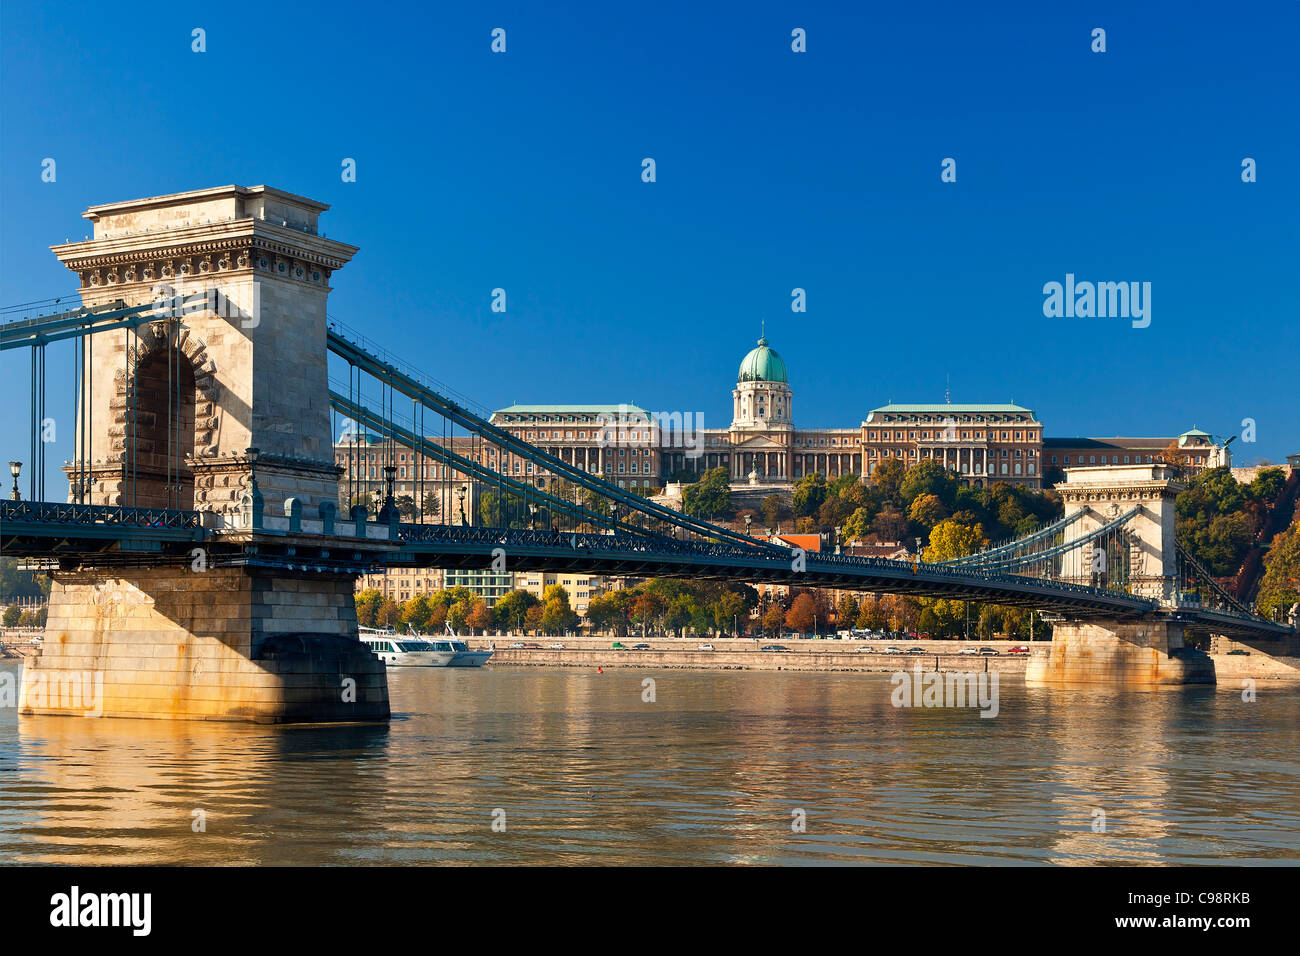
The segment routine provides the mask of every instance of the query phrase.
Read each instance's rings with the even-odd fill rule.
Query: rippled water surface
[[[888,675],[491,668],[480,670],[410,669],[389,672],[395,718],[389,727],[270,728],[196,722],[22,717],[0,708],[0,857],[5,862],[244,864],[481,863],[1152,863],[1296,863],[1300,854],[1300,686],[1260,683],[1257,701],[1247,704],[1233,686],[1130,692],[1026,688],[1019,680],[1003,679],[999,716],[982,720],[977,710],[893,708]],[[645,676],[656,679],[654,704],[642,701]],[[806,813],[806,833],[791,831],[796,809]],[[195,809],[206,814],[206,832],[192,832]],[[496,810],[504,811],[505,833],[492,830]],[[1097,809],[1105,813],[1106,832],[1093,832]]]

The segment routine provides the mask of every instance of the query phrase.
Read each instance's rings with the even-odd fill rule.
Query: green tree
[[[23,613],[23,609],[19,606],[15,604],[7,606],[0,621],[6,627],[14,627],[18,625]]]
[[[721,594],[714,605],[714,622],[720,632],[733,632],[738,634],[747,620],[749,610],[742,594],[732,591],[726,591]]]
[[[523,628],[529,609],[541,602],[535,595],[528,591],[516,589],[509,592],[498,599],[494,609],[495,622],[497,626],[506,630],[517,630]]]
[[[827,497],[829,492],[824,475],[819,472],[815,472],[798,479],[794,484],[792,497],[794,514],[798,517],[805,517],[815,515],[818,511]]]
[[[792,516],[790,506],[785,497],[779,493],[772,493],[763,499],[760,509],[765,527],[774,530],[782,520]]]
[[[687,486],[683,490],[683,510],[690,516],[705,519],[713,519],[726,516],[730,511],[730,492],[729,473],[727,467],[721,466],[705,472],[699,481]]]
[[[427,627],[432,611],[432,603],[429,597],[423,594],[417,594],[404,604],[401,616],[402,623],[409,625],[419,632]]]
[[[844,594],[840,599],[836,609],[836,621],[838,629],[848,629],[855,626],[860,610],[857,599],[851,594]]]
[[[905,468],[901,459],[891,457],[880,460],[873,470],[871,477],[872,483],[882,496],[882,500],[897,505],[901,505],[900,490],[905,472]]]
[[[1256,603],[1260,612],[1271,617],[1279,611],[1285,616],[1293,606],[1300,602],[1300,514],[1298,514],[1290,527],[1274,538],[1264,558],[1264,572]]]
[[[907,469],[900,484],[899,493],[902,504],[909,506],[919,495],[926,494],[935,496],[947,508],[951,508],[955,501],[959,482],[957,478],[936,459],[922,459]]]
[[[18,570],[18,559],[6,557],[0,559],[0,598],[48,596],[50,589],[50,579],[47,575],[29,571]]]
[[[876,515],[870,508],[864,506],[856,509],[845,519],[842,525],[843,538],[847,543],[864,538],[872,532],[872,523]]]

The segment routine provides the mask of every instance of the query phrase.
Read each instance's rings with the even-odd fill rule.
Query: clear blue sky
[[[634,402],[654,410],[702,411],[706,426],[726,425],[738,362],[758,336],[760,319],[791,370],[796,424],[853,426],[881,403],[941,401],[949,375],[953,402],[1016,402],[1036,409],[1049,436],[1172,435],[1193,426],[1230,435],[1255,418],[1258,443],[1235,445],[1239,462],[1300,452],[1300,318],[1296,274],[1300,256],[1300,4],[1287,0],[1242,7],[1188,3],[670,4],[276,4],[257,6],[5,2],[3,13],[0,305],[74,291],[73,278],[45,247],[88,233],[87,205],[223,184],[269,184],[330,203],[322,229],[362,250],[335,278],[330,311],[489,408],[516,402]],[[1140,330],[1124,319],[1044,318],[1042,286],[1070,272],[1082,279],[1152,282],[1152,325]],[[0,358],[0,457],[26,456],[27,356]],[[66,415],[68,387],[56,377],[50,411]],[[792,288],[807,289],[807,314],[790,312]],[[492,288],[507,289],[508,312],[490,312]],[[957,159],[957,183],[940,182],[942,158]],[[489,51],[492,28],[507,30],[507,53]],[[1258,183],[1241,182],[1242,158],[1258,161]],[[1092,28],[1107,30],[1107,53],[1090,52]],[[792,28],[806,29],[808,53],[790,51]],[[205,28],[208,53],[191,53],[192,28]],[[41,182],[42,158],[57,159],[57,183]],[[642,158],[657,160],[657,183],[641,182]],[[341,182],[343,158],[357,159],[358,182]],[[51,459],[71,456],[63,439]]]

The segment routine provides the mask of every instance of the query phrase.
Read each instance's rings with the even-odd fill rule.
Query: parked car
[[[1026,646],[1022,645],[1013,647],[1008,650],[1008,653],[1014,655],[1019,655],[1030,654],[1030,649]]]
[[[549,649],[565,649],[565,644],[561,642],[554,642],[547,645]]]
[[[906,653],[901,649],[892,645],[885,648],[882,653],[887,654],[901,654]]]
[[[651,649],[650,645],[646,643],[639,643],[634,645],[632,649],[639,650],[647,650]]]
[[[763,645],[759,650],[766,652],[788,652],[789,648],[780,644]]]
[[[509,648],[514,649],[520,649],[524,648],[528,646],[525,642],[514,642],[509,645]]]
[[[989,647],[980,647],[978,651],[979,655],[996,656],[1000,654],[1000,653],[997,649]]]
[[[974,648],[970,647],[965,647],[956,652],[960,655],[977,655],[978,651]]]
[[[1236,655],[1243,656],[1250,656],[1251,652],[1240,648],[1235,648],[1227,652],[1227,656],[1232,656]]]
[[[870,646],[861,646],[855,649],[860,653],[875,653],[876,649]]]
[[[612,642],[612,649],[627,649],[626,645],[620,642]]]
[[[920,655],[929,653],[928,649],[917,646],[909,647],[906,653],[916,655]]]
[[[710,643],[699,644],[698,650],[705,651],[711,651],[715,650],[714,646]]]
[[[535,642],[526,642],[523,646],[530,649],[540,649],[541,645]]]

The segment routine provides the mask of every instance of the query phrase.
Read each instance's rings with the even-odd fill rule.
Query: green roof
[[[948,403],[926,404],[896,404],[892,403],[872,410],[875,412],[912,413],[929,413],[933,414],[952,413],[969,413],[984,412],[1007,413],[1018,412],[1032,414],[1033,410],[1012,404],[952,404]]]
[[[645,415],[647,411],[631,404],[574,404],[570,405],[552,404],[542,404],[534,405],[516,404],[498,410],[493,414],[570,414],[622,413]]]
[[[761,381],[783,383],[789,383],[785,364],[777,352],[769,347],[765,336],[758,340],[757,347],[749,352],[741,362],[738,377],[738,383],[750,381]]]
[[[998,422],[998,416],[1007,415],[1027,415],[1030,422],[1037,422],[1036,417],[1031,409],[1012,404],[952,404],[948,403],[936,404],[901,404],[891,403],[885,406],[874,409],[867,414],[865,423],[874,424],[882,420],[888,421],[890,416],[937,415],[947,418],[958,415],[990,416],[986,424],[994,424]]]

